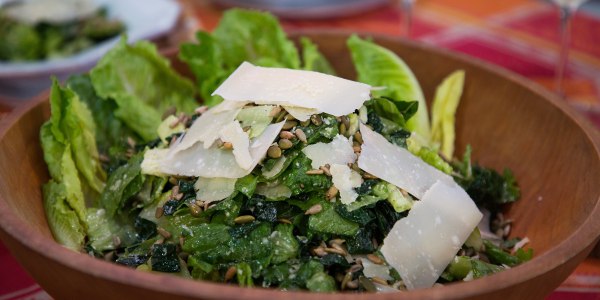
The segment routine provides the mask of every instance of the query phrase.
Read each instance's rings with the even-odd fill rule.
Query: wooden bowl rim
[[[299,291],[286,291],[258,288],[244,288],[205,281],[197,281],[161,274],[141,272],[126,267],[120,266],[69,250],[48,237],[41,236],[25,223],[13,214],[0,194],[0,229],[23,246],[68,268],[106,280],[159,292],[190,297],[229,298],[263,299],[267,297],[279,297],[311,299],[321,298],[336,299],[365,299],[373,297],[380,299],[405,298],[413,299],[454,297],[459,298],[479,295],[482,291],[491,292],[514,285],[555,269],[565,262],[591,247],[600,238],[600,194],[592,211],[573,234],[556,245],[553,249],[535,257],[531,261],[511,269],[473,281],[450,284],[439,288],[432,288],[400,293],[362,294],[335,293],[331,294],[322,294]],[[597,155],[593,158],[600,160],[600,135],[592,125],[565,102],[549,91],[521,76],[491,64],[463,54],[422,44],[396,37],[378,34],[364,33],[378,41],[400,43],[420,51],[453,59],[502,77],[524,87],[558,109],[581,129]],[[0,140],[4,139],[6,135],[24,115],[48,100],[48,90],[20,106],[0,121]],[[291,34],[314,35],[350,35],[349,31],[333,30],[301,30]]]

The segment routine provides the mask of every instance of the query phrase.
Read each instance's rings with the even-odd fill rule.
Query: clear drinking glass
[[[559,61],[556,68],[555,75],[555,90],[561,97],[565,97],[564,88],[564,79],[568,62],[569,56],[570,40],[572,17],[581,4],[582,4],[588,0],[551,0],[554,4],[558,6],[560,14],[559,34],[560,42],[560,48]]]
[[[399,4],[401,12],[402,12],[402,24],[401,33],[404,37],[409,38],[411,35],[413,8],[414,4],[416,0],[400,0]]]

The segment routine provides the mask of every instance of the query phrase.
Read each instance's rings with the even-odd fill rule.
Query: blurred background
[[[163,53],[175,53],[182,42],[193,40],[196,30],[213,30],[226,8],[239,6],[271,11],[279,16],[284,27],[289,32],[308,29],[336,29],[396,36],[437,47],[456,51],[517,73],[559,94],[566,101],[600,127],[600,0],[514,0],[492,1],[470,0],[204,0],[34,0],[26,1],[0,0],[0,119],[29,98],[49,88],[51,74],[63,79],[71,74],[87,71],[125,32],[131,41],[145,39],[153,41]],[[600,299],[600,259],[589,257],[549,299]],[[10,272],[12,281],[0,283],[0,299],[48,299],[47,295],[30,279],[0,244],[0,264],[4,272]],[[558,90],[556,74],[565,74]],[[600,257],[600,250],[597,246],[596,256]],[[570,49],[566,57],[564,49]]]

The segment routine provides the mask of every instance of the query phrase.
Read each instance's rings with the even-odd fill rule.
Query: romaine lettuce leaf
[[[302,47],[302,58],[303,64],[302,69],[306,70],[319,72],[334,75],[336,74],[334,69],[323,55],[318,49],[317,45],[314,44],[308,37],[303,37],[299,40]]]
[[[183,112],[191,113],[197,104],[194,99],[194,88],[192,82],[177,74],[170,66],[169,61],[159,55],[154,44],[144,41],[129,46],[123,38],[118,45],[106,54],[90,72],[91,79],[95,90],[100,97],[114,99],[118,107],[114,114],[123,121],[146,141],[154,140],[157,136],[156,130],[161,121],[162,113],[172,106]]]
[[[455,115],[462,93],[464,82],[465,72],[461,70],[454,72],[444,79],[444,80],[437,88],[432,106],[431,123],[431,136],[432,142],[439,145],[441,153],[448,159],[453,159],[455,132]]]
[[[198,44],[187,43],[181,46],[180,58],[189,65],[197,80],[201,96],[207,106],[213,106],[222,101],[221,97],[210,95],[244,60],[259,66],[300,69],[300,60],[298,52],[292,41],[288,39],[275,17],[268,13],[246,10],[232,9],[225,12],[218,26],[211,34],[204,32],[197,33]],[[312,58],[316,67],[317,56],[315,51],[309,50],[312,54]]]
[[[99,156],[96,144],[95,135],[96,128],[90,111],[85,104],[81,102],[77,95],[67,88],[63,89],[59,85],[55,78],[53,82],[50,97],[51,109],[50,128],[56,142],[60,143],[63,145],[71,144],[71,154],[79,172],[86,182],[95,192],[99,193],[103,189],[106,176],[99,161]],[[63,179],[53,177],[57,182]],[[51,170],[56,168],[50,167]]]
[[[48,183],[43,186],[44,206],[49,226],[55,239],[61,244],[70,249],[78,251],[83,247],[85,236],[85,230],[81,224],[78,216],[69,206],[66,200],[66,193],[64,184],[58,183],[51,179]]]
[[[423,93],[419,84],[413,73],[403,60],[389,50],[369,41],[364,40],[353,34],[347,41],[358,75],[358,81],[369,84],[373,86],[380,86],[386,88],[379,91],[373,91],[372,94],[376,97],[386,96],[396,100],[405,101],[418,101],[418,109],[414,117],[407,121],[406,128],[417,133],[429,142],[430,136],[430,128],[427,108]]]
[[[98,96],[93,86],[89,74],[83,75],[75,75],[70,77],[66,83],[67,87],[77,94],[80,100],[85,103],[92,113],[93,119],[96,126],[96,141],[99,152],[112,157],[116,154],[123,156],[126,150],[125,146],[128,138],[132,138],[136,141],[140,141],[139,136],[133,131],[127,127],[125,123],[115,116],[114,112],[118,107],[116,102],[112,99],[104,99]]]

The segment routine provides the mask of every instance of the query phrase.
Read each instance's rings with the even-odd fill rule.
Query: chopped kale
[[[152,270],[155,271],[172,273],[179,272],[180,268],[179,259],[176,252],[176,246],[173,244],[155,244],[152,248],[152,255],[150,259],[151,263]]]

